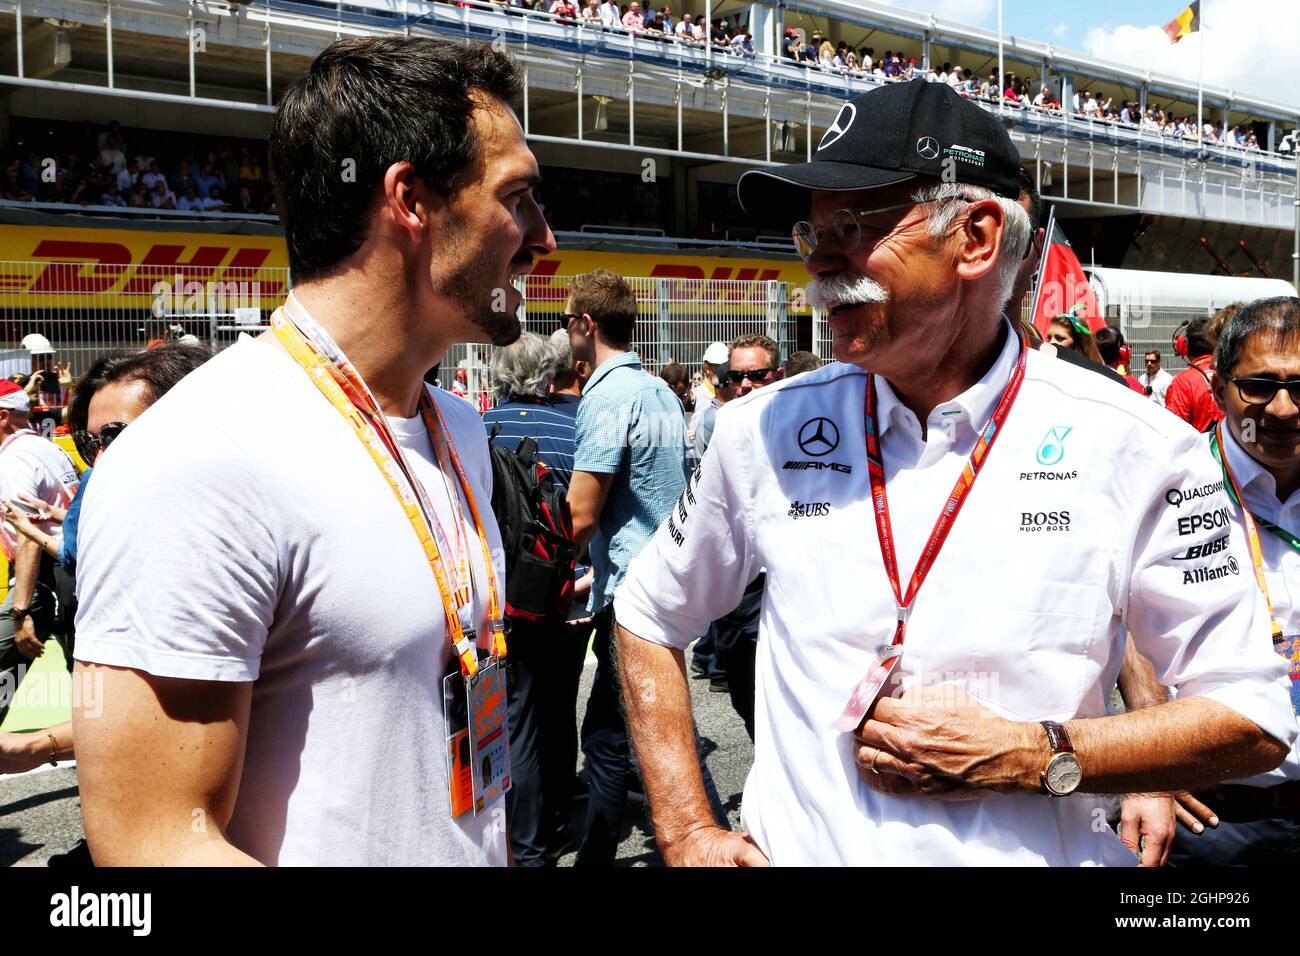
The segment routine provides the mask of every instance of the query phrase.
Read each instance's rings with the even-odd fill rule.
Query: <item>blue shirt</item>
[[[67,510],[62,526],[62,543],[58,563],[69,571],[75,571],[77,559],[77,536],[81,504],[93,470],[89,467],[80,477],[80,484]]]
[[[572,476],[576,439],[576,420],[581,397],[568,395],[552,395],[549,400],[512,397],[508,401],[484,413],[483,421],[490,440],[495,425],[500,424],[500,432],[491,443],[515,450],[521,437],[532,437],[538,444],[538,458],[555,473],[557,481],[567,490]]]
[[[589,608],[594,613],[608,606],[631,561],[649,541],[686,488],[685,427],[680,400],[664,381],[645,372],[635,352],[628,352],[605,361],[588,380],[577,416],[577,449],[573,470],[615,476],[589,548],[594,576]]]

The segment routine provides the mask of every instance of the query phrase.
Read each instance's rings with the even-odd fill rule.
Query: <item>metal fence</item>
[[[100,355],[114,349],[143,349],[153,343],[193,336],[217,352],[233,343],[241,332],[255,333],[266,328],[270,312],[280,304],[289,287],[289,270],[64,262],[0,261],[0,349],[16,349],[25,335],[38,332],[52,342],[58,362],[67,362],[74,377],[81,376]],[[640,307],[632,344],[649,370],[656,372],[674,360],[697,370],[704,351],[713,341],[729,342],[738,335],[762,332],[779,343],[782,360],[795,350],[797,319],[808,314],[791,285],[785,282],[628,277]],[[547,337],[561,327],[572,276],[526,276],[518,284],[526,299],[520,316],[525,329]],[[446,389],[459,385],[475,395],[491,394],[491,346],[461,344],[450,350],[439,370],[439,383]]]

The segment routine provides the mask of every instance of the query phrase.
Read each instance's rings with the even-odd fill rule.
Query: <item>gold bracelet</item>
[[[47,729],[46,733],[50,740],[50,765],[54,767],[58,767],[57,758],[57,742],[53,732]]]

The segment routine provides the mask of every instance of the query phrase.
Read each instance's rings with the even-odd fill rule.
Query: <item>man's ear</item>
[[[1211,376],[1211,386],[1213,396],[1220,410],[1226,414],[1227,410],[1226,405],[1226,391],[1229,381],[1228,377],[1217,373]]]
[[[966,220],[960,232],[962,246],[958,253],[957,272],[958,277],[965,280],[975,280],[981,278],[993,269],[996,265],[1004,236],[1005,220],[1002,208],[996,200],[988,199],[970,203]]]
[[[430,204],[432,193],[417,176],[413,163],[404,160],[390,165],[383,175],[381,209],[395,226],[408,234],[412,242],[418,243],[422,240],[431,212]]]

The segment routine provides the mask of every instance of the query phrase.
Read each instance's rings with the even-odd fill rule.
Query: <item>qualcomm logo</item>
[[[856,108],[851,102],[844,103],[831,126],[826,131],[818,146],[819,151],[834,143],[848,131],[856,117]]]
[[[1038,447],[1036,454],[1037,461],[1042,465],[1048,466],[1058,464],[1063,458],[1064,453],[1063,444],[1065,439],[1072,430],[1072,426],[1052,426],[1048,431],[1046,435]]]

